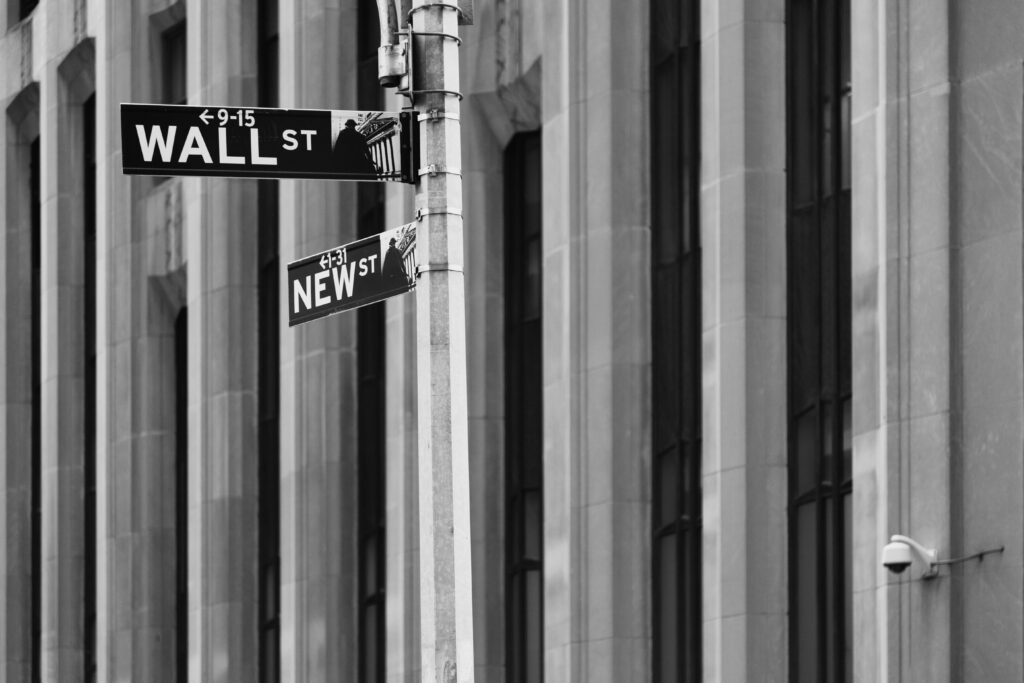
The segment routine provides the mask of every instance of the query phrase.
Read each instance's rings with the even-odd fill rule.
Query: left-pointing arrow
[[[204,125],[209,123],[209,119],[213,119],[215,116],[208,114],[208,109],[204,109],[202,113],[198,117],[203,121]]]

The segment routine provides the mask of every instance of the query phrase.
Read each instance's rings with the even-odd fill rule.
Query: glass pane
[[[651,4],[652,52],[652,62],[656,64],[673,55],[679,38],[677,33],[679,25],[678,15],[679,11],[679,0],[654,0]]]
[[[792,407],[798,411],[812,404],[819,394],[821,327],[820,234],[815,210],[807,210],[791,217],[790,233],[791,249],[789,253],[792,291],[789,298],[792,308],[790,315],[792,319],[789,326],[793,380],[792,384],[794,395],[791,399]]]
[[[363,649],[363,670],[365,683],[377,683],[378,679],[377,666],[378,658],[377,651],[378,647],[377,636],[377,609],[375,605],[371,605],[366,608],[364,618]]]
[[[680,316],[679,279],[680,271],[678,267],[659,267],[655,272],[653,286],[653,333],[652,346],[654,370],[652,374],[653,392],[654,445],[656,450],[662,450],[675,443],[679,436],[681,376],[679,342],[682,335]]]
[[[526,574],[526,647],[525,680],[529,683],[542,683],[543,659],[542,597],[542,573],[537,569]]]
[[[842,577],[836,575],[836,558],[837,542],[834,529],[834,498],[827,498],[824,502],[824,532],[823,545],[825,565],[825,575],[823,579],[825,598],[822,606],[824,646],[824,656],[827,663],[827,674],[828,680],[834,680],[834,664],[836,660],[835,644],[837,630],[839,626],[835,607],[837,598],[836,591],[842,587]]]
[[[524,216],[524,234],[528,239],[540,236],[542,228],[542,191],[541,176],[542,170],[541,147],[541,137],[539,133],[526,138],[524,142],[522,175]]]
[[[525,654],[524,650],[523,635],[525,617],[524,612],[522,584],[524,574],[518,573],[512,576],[510,583],[510,593],[508,605],[510,611],[507,658],[510,676],[509,681],[519,680],[524,675],[523,666]]]
[[[822,457],[820,468],[820,483],[823,489],[823,494],[828,496],[834,483],[835,472],[834,449],[835,435],[833,428],[832,412],[835,405],[830,403],[824,405],[822,435],[821,439]]]
[[[655,475],[657,499],[656,503],[657,508],[656,529],[679,519],[680,509],[679,473],[677,451],[673,449],[657,458],[657,470]]]
[[[851,162],[850,149],[851,131],[850,118],[851,98],[848,83],[841,100],[841,158],[842,190],[850,189],[851,185]]]
[[[363,558],[364,584],[364,597],[368,597],[374,595],[377,591],[377,537],[375,534],[367,537],[364,542]]]
[[[541,247],[539,239],[533,239],[526,244],[525,267],[523,282],[524,286],[523,301],[523,320],[529,320],[539,319],[541,311],[541,292],[542,288],[541,275]]]
[[[658,681],[677,681],[679,677],[679,644],[680,640],[679,625],[679,571],[677,559],[677,539],[673,534],[658,540],[658,575],[654,593],[657,604],[658,621],[655,636],[658,649]]]
[[[271,563],[267,565],[264,574],[264,578],[266,609],[266,614],[269,619],[275,619],[279,609],[277,603],[278,594],[277,587],[277,577],[276,564]]]
[[[817,485],[817,463],[818,447],[817,424],[817,410],[812,409],[801,416],[796,422],[797,438],[796,483],[795,497],[797,497],[814,490]]]
[[[845,682],[850,683],[853,679],[853,604],[852,597],[853,593],[852,578],[852,494],[843,495],[844,533],[843,545],[844,549],[844,576],[843,581],[844,603],[844,642]]]
[[[793,599],[796,604],[795,610],[796,622],[796,639],[793,645],[797,654],[795,664],[796,680],[800,683],[820,683],[818,672],[819,627],[818,620],[817,566],[818,554],[816,519],[816,507],[813,503],[797,507],[797,521],[796,538],[791,540],[796,554],[795,562],[796,570]]]
[[[523,559],[540,560],[542,551],[542,532],[541,501],[540,492],[535,490],[524,491],[524,508],[525,518],[524,522],[525,548],[525,554]]]
[[[653,122],[652,139],[658,141],[652,147],[653,168],[652,187],[653,252],[652,261],[656,264],[673,263],[678,259],[682,218],[678,184],[680,177],[680,114],[678,86],[678,70],[674,59],[654,68],[652,92]]]
[[[689,254],[683,257],[682,266],[681,311],[681,328],[678,332],[680,355],[679,365],[682,371],[680,390],[682,394],[681,411],[682,428],[681,435],[686,439],[695,439],[700,433],[700,405],[702,385],[701,332],[702,327],[700,301],[701,296],[700,263],[696,254]]]
[[[816,160],[815,156],[817,100],[811,95],[814,91],[816,58],[811,21],[813,14],[810,0],[793,0],[790,5],[792,10],[787,19],[790,50],[792,57],[788,62],[789,77],[789,109],[791,113],[789,122],[790,172],[790,181],[795,208],[807,206],[814,201],[815,191]]]
[[[852,475],[852,400],[846,399],[842,405],[842,436],[843,458],[843,483],[851,481]]]

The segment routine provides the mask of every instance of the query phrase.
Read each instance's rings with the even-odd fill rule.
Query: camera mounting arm
[[[903,543],[910,547],[926,563],[927,569],[921,578],[934,578],[938,573],[938,566],[937,551],[934,549],[928,549],[910,537],[900,534],[893,534],[890,539],[890,543]]]

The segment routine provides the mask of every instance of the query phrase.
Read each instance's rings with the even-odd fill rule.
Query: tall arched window
[[[851,630],[851,331],[850,86],[850,25],[849,0],[789,0],[787,13],[788,331],[790,646],[791,680],[802,682],[852,681]]]
[[[702,536],[701,443],[701,262],[699,217],[700,123],[699,0],[653,0],[651,5],[652,327],[653,492],[652,529],[653,682],[658,683],[694,682],[701,680],[701,540]]]
[[[278,280],[280,275],[278,242],[279,236],[279,183],[275,180],[258,180],[258,259],[259,269],[258,302],[259,352],[258,359],[259,465],[258,553],[260,572],[259,598],[260,680],[267,683],[280,681],[280,560],[279,375],[280,357]],[[259,50],[258,73],[258,104],[264,107],[278,106],[278,0],[260,0],[257,15]]]
[[[506,484],[506,628],[507,682],[512,683],[540,683],[543,679],[543,505],[543,423],[541,324],[541,300],[542,274],[541,133],[522,133],[512,139],[505,154],[505,340]]]
[[[386,565],[385,526],[386,517],[385,496],[386,451],[385,446],[385,306],[384,302],[360,308],[357,312],[357,393],[359,498],[358,513],[359,545],[359,683],[381,683],[385,682],[386,642],[385,599]],[[377,48],[380,43],[376,1],[360,0],[359,7],[357,98],[360,109],[379,110],[383,108],[383,91],[377,77]],[[384,230],[384,189],[379,183],[357,183],[358,230],[360,238],[375,235]]]

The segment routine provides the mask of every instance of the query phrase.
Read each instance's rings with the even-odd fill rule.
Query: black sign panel
[[[314,178],[346,180],[415,182],[412,113],[340,110],[315,110],[128,104],[121,104],[121,123],[123,172],[127,174],[215,176],[261,178]]]
[[[415,285],[416,255],[416,222],[293,262],[288,265],[288,287],[289,325],[292,326],[334,313],[377,302],[412,289]]]

